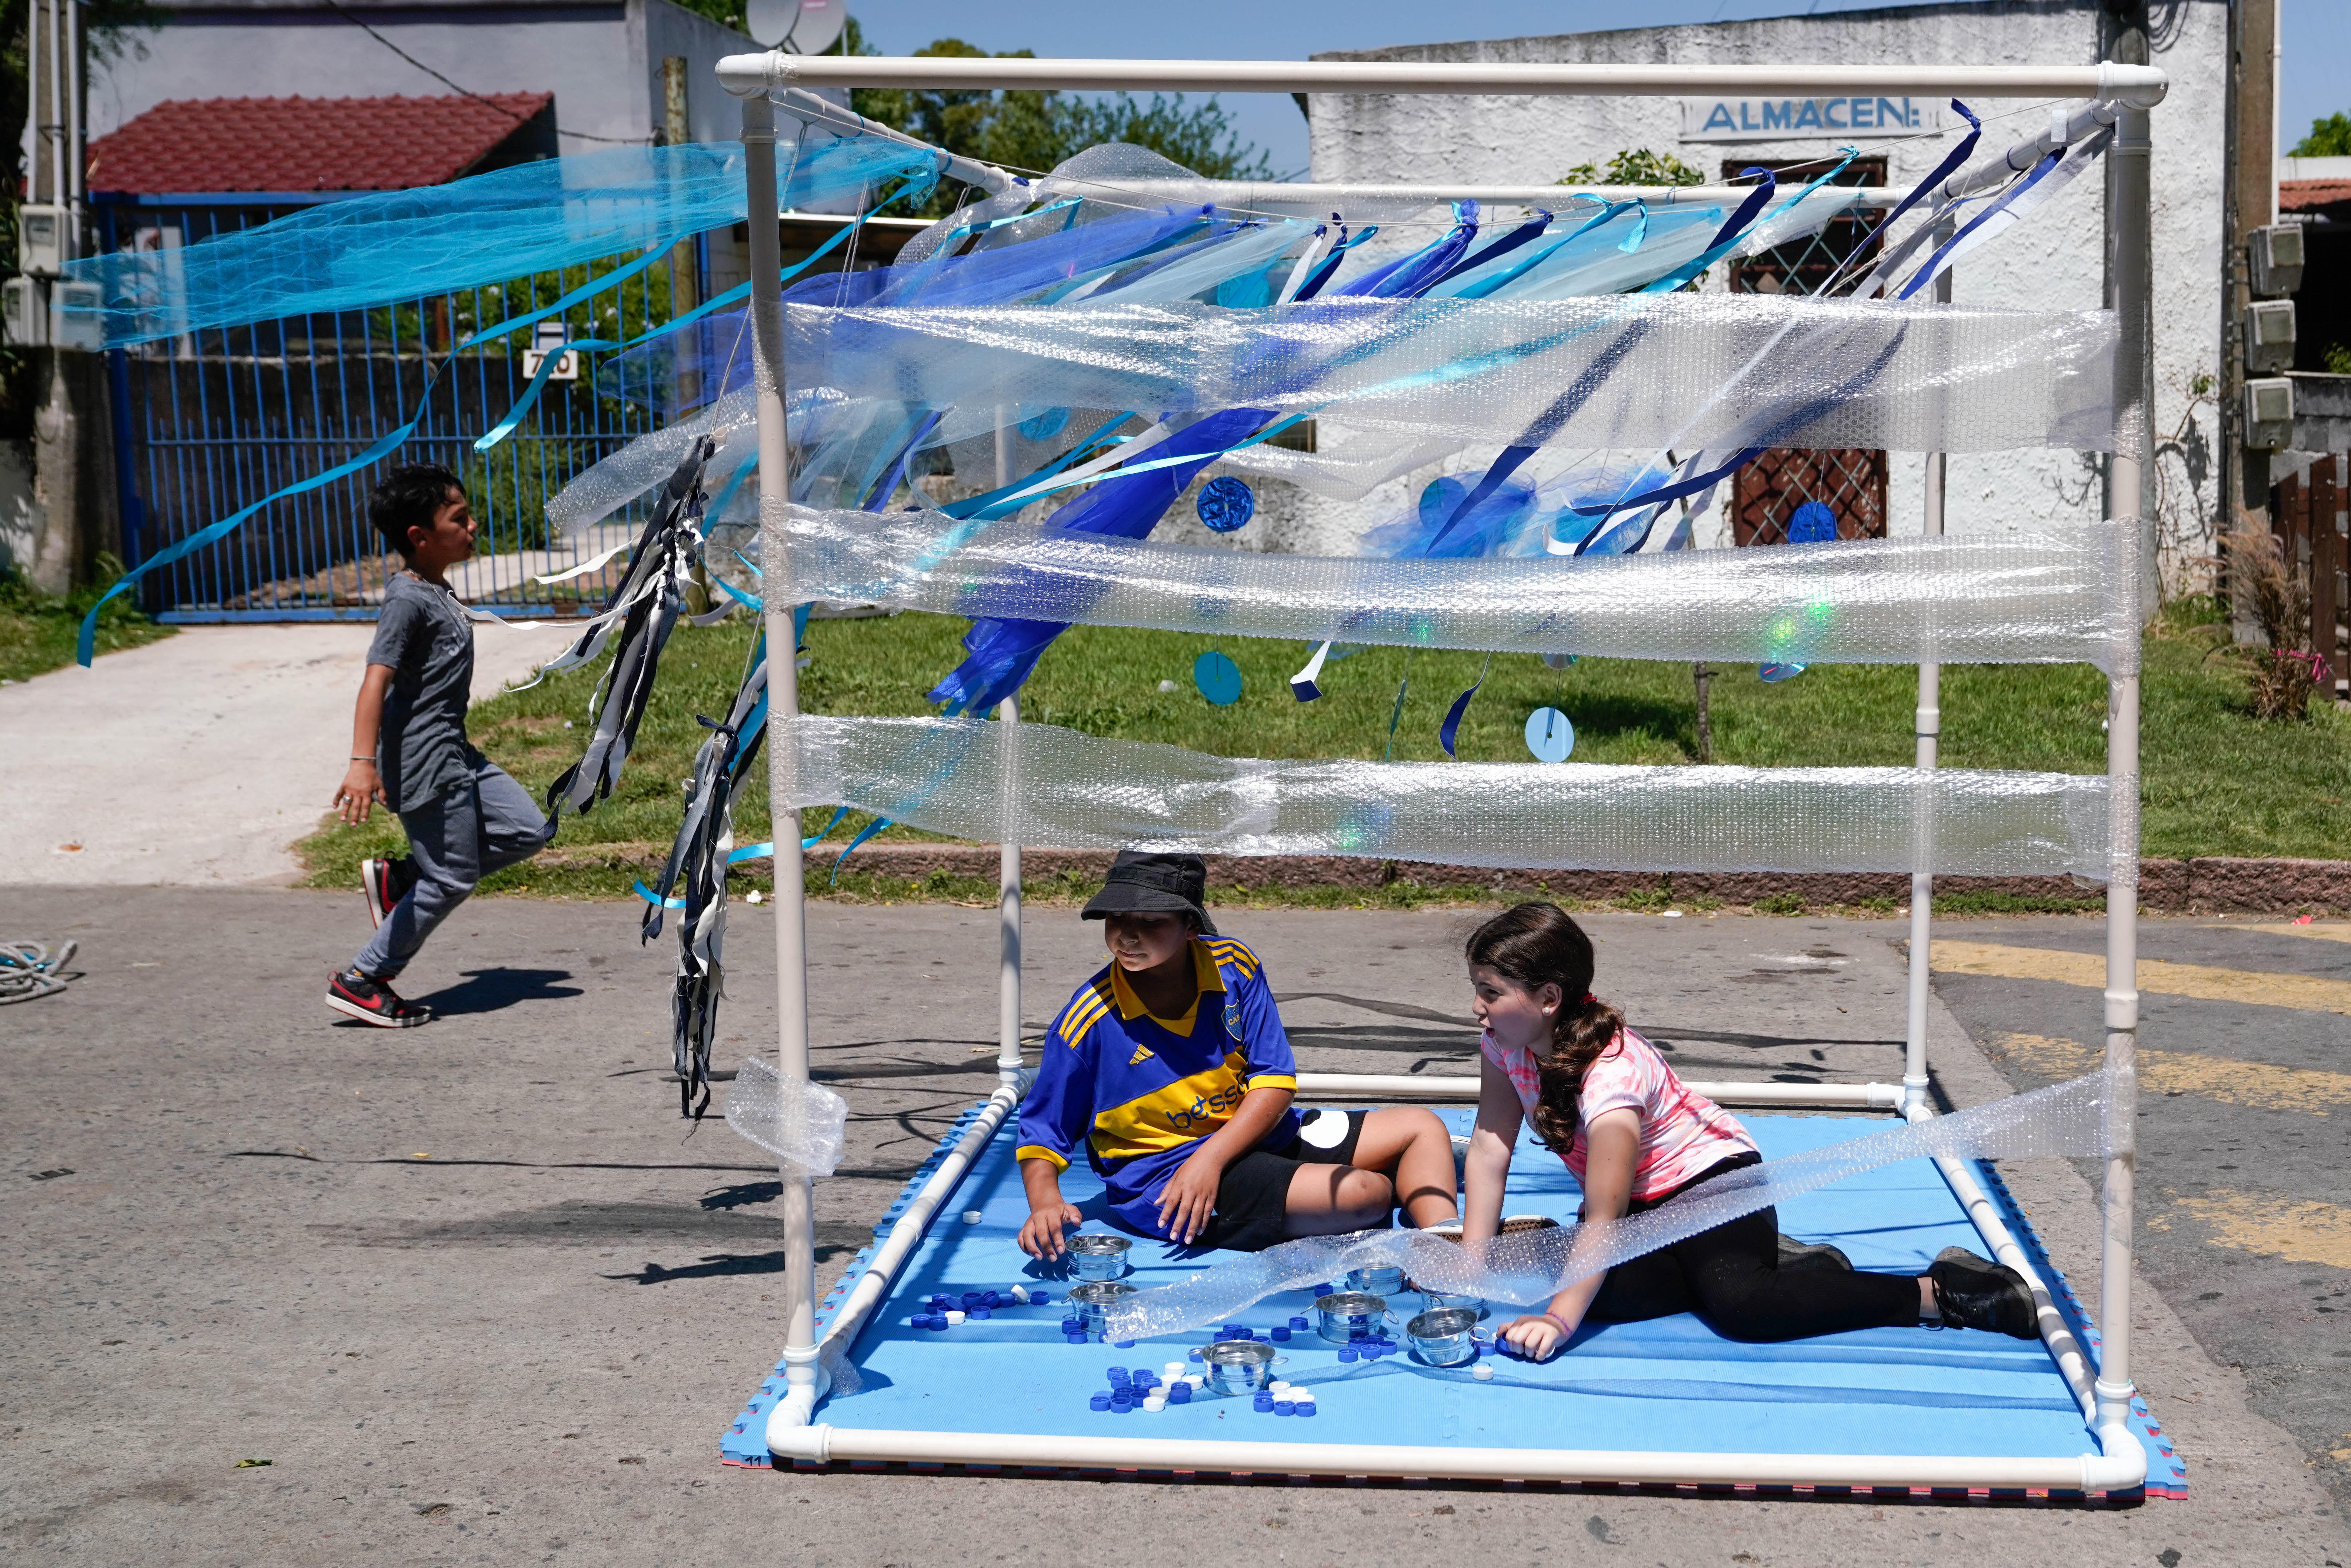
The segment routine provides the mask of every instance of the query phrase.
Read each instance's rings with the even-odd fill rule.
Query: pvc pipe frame
[[[2127,1429],[2136,1101],[2136,879],[2108,883],[2105,1067],[2110,1076],[2102,1198],[2101,1360],[2095,1374],[2041,1279],[1970,1170],[1955,1160],[1935,1162],[1997,1257],[2029,1281],[2050,1353],[2082,1405],[2101,1451],[2069,1459],[1596,1452],[852,1430],[809,1423],[824,1388],[815,1338],[812,1200],[808,1180],[784,1173],[788,1388],[768,1423],[769,1451],[783,1459],[953,1462],[1198,1471],[1769,1485],[1963,1486],[2115,1491],[2144,1484],[2145,1451]],[[766,92],[801,84],[939,88],[1667,95],[1716,90],[1765,94],[1874,89],[2087,96],[2113,101],[2114,301],[2120,321],[2116,424],[2133,437],[2111,460],[2112,511],[2136,559],[2146,457],[2146,350],[2150,279],[2147,110],[2163,99],[2168,78],[2148,67],[1812,68],[1236,62],[1010,61],[787,56],[770,53],[722,59],[720,82],[742,98],[751,210],[775,199],[774,110]],[[893,1229],[825,1336],[852,1341],[937,1210],[1019,1100],[1018,846],[1006,846],[998,1086],[986,1108]],[[1924,1019],[1931,880],[1914,877],[1912,966],[1905,1084],[1692,1084],[1724,1103],[1897,1106],[1914,1122],[1934,1114],[1925,1099]],[[778,235],[757,223],[750,228],[754,341],[763,370],[758,401],[762,489],[781,495],[789,476]],[[796,876],[778,882],[777,916],[779,1061],[787,1078],[808,1077],[805,890]],[[1302,1092],[1475,1099],[1476,1080],[1301,1073]],[[2117,788],[2137,788],[2140,677],[2109,677],[2108,777]],[[1939,724],[1933,666],[1921,666],[1919,765],[1931,768]],[[796,659],[770,659],[771,713],[797,715]],[[2112,814],[2111,865],[2135,868],[2139,842],[2136,811]],[[767,615],[770,648],[793,646],[789,607]],[[2002,172],[1988,164],[1951,182],[1950,194],[1996,183]],[[2086,133],[2085,110],[2052,127],[2052,144]],[[1940,459],[1930,460],[1930,520],[1939,523]],[[788,795],[782,753],[770,747],[771,783]],[[776,831],[798,831],[797,812],[785,812]]]

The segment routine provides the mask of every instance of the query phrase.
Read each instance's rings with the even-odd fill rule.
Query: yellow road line
[[[2351,1269],[2351,1209],[2314,1200],[2297,1200],[2221,1187],[2190,1198],[2170,1195],[2175,1205],[2201,1221],[2214,1244],[2294,1261]],[[2158,1213],[2147,1219],[2150,1229],[2171,1229],[2170,1215]]]
[[[2143,958],[2137,964],[2137,988],[2143,992],[2184,996],[2201,999],[2351,1014],[2351,981],[2291,974],[2227,968]],[[2011,946],[1952,940],[1936,940],[1930,947],[1930,967],[1941,971],[2056,982],[2103,990],[2105,984],[2105,956],[2058,949]]]
[[[2351,924],[2325,924],[2314,922],[2308,925],[2283,923],[2238,926],[2213,926],[2217,930],[2251,930],[2272,934],[2308,937],[2341,942],[2351,942]]]
[[[2194,1053],[2141,1050],[2137,1055],[2142,1089],[2159,1093],[2190,1093],[2228,1103],[2325,1116],[2336,1107],[2351,1107],[2351,1073],[2287,1067]],[[2103,1052],[2070,1040],[2029,1034],[1996,1036],[1991,1043],[2021,1066],[2041,1076],[2062,1079],[2076,1077],[2098,1069]]]

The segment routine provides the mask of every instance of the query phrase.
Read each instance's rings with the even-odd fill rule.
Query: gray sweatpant
[[[359,972],[387,981],[401,973],[438,924],[469,896],[482,877],[536,854],[553,836],[556,826],[543,816],[533,798],[509,776],[486,760],[481,760],[471,778],[423,806],[399,812],[417,873],[415,882],[352,962]]]

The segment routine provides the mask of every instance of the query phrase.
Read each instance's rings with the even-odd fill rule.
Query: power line
[[[485,96],[465,88],[407,52],[335,0],[326,0],[326,5],[410,65],[434,78],[461,96],[481,103],[521,124],[532,118]],[[558,126],[556,135],[590,141],[629,145],[651,145],[654,138],[615,138],[564,130]]]

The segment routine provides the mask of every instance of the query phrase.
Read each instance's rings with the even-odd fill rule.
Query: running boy
[[[1018,1156],[1031,1214],[1017,1239],[1029,1255],[1050,1260],[1063,1252],[1063,1233],[1085,1217],[1062,1197],[1059,1177],[1081,1145],[1106,1188],[1112,1221],[1125,1229],[1178,1244],[1259,1251],[1286,1239],[1383,1227],[1400,1197],[1409,1221],[1421,1228],[1457,1218],[1453,1145],[1442,1124],[1426,1109],[1294,1112],[1295,1061],[1256,955],[1238,942],[1218,938],[1203,907],[1206,866],[1198,856],[1121,852],[1082,917],[1104,920],[1112,963],[1079,989],[1049,1031],[1039,1074],[1021,1112]]]
[[[391,985],[438,924],[469,895],[483,876],[537,853],[555,831],[524,789],[470,746],[465,726],[473,666],[473,629],[444,572],[472,556],[477,525],[458,478],[443,467],[418,464],[395,469],[369,497],[370,522],[403,558],[406,569],[391,575],[357,701],[349,770],[333,800],[345,821],[365,821],[378,800],[399,814],[410,852],[397,861],[363,861],[360,876],[375,933],[347,969],[329,979],[328,1007],[377,1027],[405,1028],[431,1021],[431,1009],[399,998]]]

